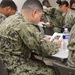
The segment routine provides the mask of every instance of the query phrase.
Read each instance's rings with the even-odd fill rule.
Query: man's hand
[[[46,27],[50,27],[50,23],[48,22],[45,23]]]
[[[48,36],[46,36],[42,39],[49,41],[50,41],[50,37]]]
[[[56,40],[56,39],[52,42],[56,42],[60,47],[61,45],[62,40]]]

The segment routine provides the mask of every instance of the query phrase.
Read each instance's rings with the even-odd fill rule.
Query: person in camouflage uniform
[[[69,29],[69,26],[71,28],[69,36],[68,47],[69,51],[68,60],[67,62],[68,66],[73,67],[75,68],[75,24],[74,26],[75,22],[75,15],[74,14],[75,10],[74,5],[75,7],[75,0],[70,0],[70,6],[71,8],[68,14],[67,15],[69,16],[67,20],[68,21],[70,21],[66,23],[68,24],[66,25]]]
[[[65,23],[64,27],[67,27],[69,30],[70,31],[72,27],[75,23],[75,0],[70,0],[70,8],[68,12],[65,17]]]
[[[42,1],[43,9],[50,8],[51,7],[51,3],[50,5],[49,0],[44,0]]]
[[[67,66],[74,67],[75,69],[75,24],[71,29],[69,36],[68,48],[69,52],[67,64],[69,65]]]
[[[24,4],[22,8],[20,13],[18,13],[8,18],[4,21],[2,23],[0,26],[0,57],[3,61],[5,65],[5,66],[8,70],[9,75],[55,75],[55,71],[54,71],[53,67],[50,67],[46,65],[41,61],[39,59],[39,61],[32,59],[31,58],[31,53],[34,52],[38,55],[43,57],[42,58],[49,56],[51,56],[51,55],[56,53],[58,50],[60,43],[60,41],[58,40],[55,42],[50,42],[46,40],[41,37],[41,32],[40,34],[39,29],[37,25],[40,20],[41,15],[42,17],[43,8],[39,0],[27,0]]]
[[[43,15],[41,19],[46,23],[47,22],[51,23],[50,24],[51,29],[52,28],[54,32],[61,32],[61,30],[64,24],[64,16],[62,14],[66,12],[67,12],[68,7],[69,5],[67,1],[58,1],[56,2],[60,5],[56,8],[48,8],[43,10]],[[52,32],[52,31],[51,30],[51,32]]]
[[[15,14],[16,10],[17,12],[17,7],[15,3],[11,0],[3,0],[0,4],[0,24],[9,16]]]

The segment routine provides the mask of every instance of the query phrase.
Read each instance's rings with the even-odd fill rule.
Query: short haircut
[[[34,10],[43,11],[43,7],[40,1],[38,0],[26,0],[22,7],[22,9],[26,11],[27,12],[33,11]]]
[[[46,2],[49,3],[49,1],[47,0],[43,0],[42,4],[43,6]]]
[[[17,10],[17,7],[15,3],[11,0],[3,0],[0,4],[1,9],[2,8],[6,8],[4,7],[10,6],[11,8],[12,9]]]
[[[69,5],[69,3],[67,1],[63,0],[64,1],[58,0],[55,2],[60,5],[58,6],[64,5],[65,4],[67,8]]]
[[[73,3],[75,3],[75,0],[70,0],[70,8],[71,8]]]

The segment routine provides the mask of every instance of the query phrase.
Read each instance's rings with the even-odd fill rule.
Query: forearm
[[[55,54],[58,50],[59,47],[58,44],[54,43],[54,42],[42,41],[40,45],[41,49],[41,54],[43,54],[43,56],[49,56]]]

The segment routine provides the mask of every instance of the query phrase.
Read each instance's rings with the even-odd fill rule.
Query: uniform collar
[[[30,22],[23,16],[21,12],[19,13],[18,13],[25,21],[30,23],[32,22]]]
[[[6,16],[4,14],[0,13],[0,15],[6,18]]]

